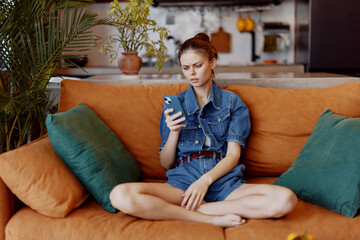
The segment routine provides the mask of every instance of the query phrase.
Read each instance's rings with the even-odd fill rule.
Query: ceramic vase
[[[138,75],[142,65],[142,61],[141,57],[138,56],[138,52],[123,52],[122,55],[118,61],[118,65],[120,69],[124,75]]]

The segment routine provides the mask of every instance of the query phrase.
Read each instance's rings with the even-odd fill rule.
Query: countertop
[[[290,64],[286,65],[278,64],[238,64],[234,63],[228,66],[224,66],[218,65],[215,69],[215,73],[220,73],[259,72],[291,72],[304,73],[304,66],[299,64]],[[97,75],[117,75],[121,74],[120,68],[116,67],[85,67],[84,70],[77,68],[67,67],[59,68],[55,73],[61,76],[66,76],[87,77]],[[164,67],[160,74],[181,74],[181,70],[180,66]],[[157,68],[153,67],[147,67],[143,66],[140,71],[140,74],[159,74]]]
[[[350,76],[328,73],[305,73],[283,72],[238,72],[234,73],[218,73],[215,80],[219,86],[224,85],[238,84],[243,85],[279,88],[318,88],[327,87],[343,83],[355,81],[360,81],[360,78]],[[164,84],[187,83],[187,81],[183,78],[182,74],[142,74],[139,76],[113,75],[98,75],[79,80],[97,83],[134,85],[135,84],[145,85],[154,84]],[[57,78],[52,80],[49,84],[49,88],[59,88],[61,79]]]

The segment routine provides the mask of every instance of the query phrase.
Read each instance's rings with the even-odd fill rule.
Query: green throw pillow
[[[136,181],[140,179],[140,169],[138,164],[124,147],[118,138],[100,118],[90,108],[85,105],[80,103],[79,105],[65,112],[48,115],[46,121],[49,139],[55,151],[74,174],[83,184],[86,188],[102,206],[107,211],[114,213],[117,210],[110,204],[109,195],[114,186],[121,183]]]
[[[280,185],[292,189],[298,197],[304,200],[324,207],[352,218],[356,215],[360,205],[360,118],[354,118],[341,116],[333,113],[329,110],[326,110],[319,119],[316,126],[299,155],[291,167],[276,180],[273,184]]]

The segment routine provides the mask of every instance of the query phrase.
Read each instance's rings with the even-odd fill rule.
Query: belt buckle
[[[176,161],[175,166],[176,168],[179,167],[180,164],[186,162],[190,162],[191,161],[190,156],[186,157],[181,157]]]

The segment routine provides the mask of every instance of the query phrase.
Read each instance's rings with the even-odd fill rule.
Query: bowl
[[[88,62],[88,56],[82,56],[84,57],[73,58],[69,58],[65,60],[66,62],[71,64],[70,67],[77,67],[77,66],[81,67],[85,67]],[[77,65],[74,65],[75,64]]]

